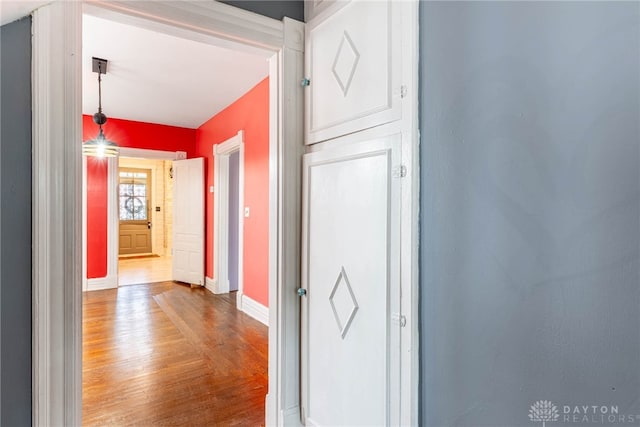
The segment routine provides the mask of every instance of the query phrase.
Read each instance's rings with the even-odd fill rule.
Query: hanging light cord
[[[102,72],[101,67],[102,63],[98,63],[98,76],[99,96],[99,102],[98,113],[102,114],[101,95],[101,76]],[[102,128],[102,124],[100,124],[100,128]]]

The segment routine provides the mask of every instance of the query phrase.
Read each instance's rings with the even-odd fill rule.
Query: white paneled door
[[[400,328],[393,320],[400,310],[399,242],[400,236],[400,189],[401,175],[398,171],[400,156],[400,134],[366,142],[331,148],[308,154],[304,158],[303,183],[303,286],[307,294],[302,299],[302,319],[303,417],[306,425],[319,426],[398,425]]]
[[[353,1],[335,3],[306,24],[306,55],[305,72],[310,81],[306,96],[306,143],[310,144],[391,122],[400,118],[400,101],[403,89],[400,80],[401,39],[399,30],[401,23],[397,5],[392,1]]]
[[[195,158],[184,160],[177,160],[173,162],[173,192],[173,262],[172,275],[174,280],[197,285],[204,285],[204,219],[205,215],[204,206],[204,158]]]

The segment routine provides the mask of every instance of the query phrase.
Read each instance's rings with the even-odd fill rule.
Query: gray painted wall
[[[421,418],[424,426],[542,426],[527,419],[530,405],[541,399],[551,400],[560,410],[560,419],[547,426],[604,425],[581,418],[564,420],[564,405],[618,405],[619,415],[640,415],[640,160],[640,3],[572,2],[561,3],[543,2],[425,2],[421,4],[421,211]],[[640,425],[640,416],[631,425]]]
[[[279,20],[282,20],[284,16],[303,22],[304,20],[304,0],[221,0],[222,2],[242,9],[247,10],[266,16]]]
[[[31,18],[27,18],[0,27],[0,274],[0,426],[31,426],[31,119]]]

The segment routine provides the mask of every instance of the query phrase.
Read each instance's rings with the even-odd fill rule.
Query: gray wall
[[[0,274],[0,426],[31,426],[31,19],[27,17],[19,21],[0,27]]]
[[[541,399],[551,400],[560,409],[561,419],[547,426],[599,425],[580,419],[568,422],[562,418],[563,405],[618,405],[620,414],[640,414],[640,201],[640,3],[553,2],[425,2],[421,4],[421,209],[421,418],[424,426],[542,426],[527,419],[530,405]]]
[[[266,16],[279,20],[282,20],[284,16],[304,22],[304,0],[221,0],[221,2]]]

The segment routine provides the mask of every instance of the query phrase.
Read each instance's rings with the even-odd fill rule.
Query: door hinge
[[[394,313],[392,316],[392,320],[396,323],[399,324],[400,327],[405,327],[406,325],[406,316],[402,315],[398,313]]]
[[[303,78],[300,82],[301,86],[306,87],[306,86],[310,86],[310,79],[306,78]]]
[[[401,98],[405,98],[407,96],[408,90],[407,86],[406,85],[402,85],[400,89],[400,92]]]
[[[407,169],[406,166],[402,165],[398,166],[393,169],[393,177],[396,178],[402,178],[406,177],[407,173]]]

